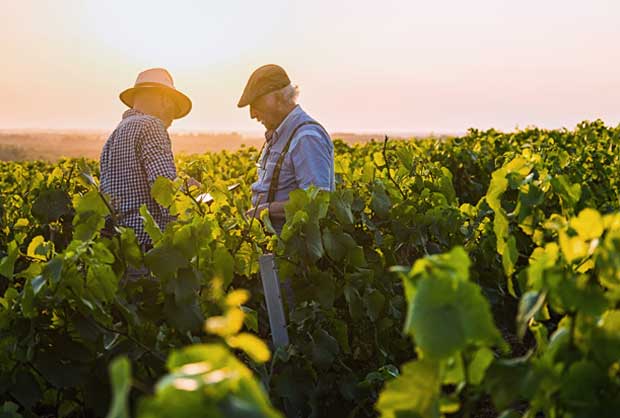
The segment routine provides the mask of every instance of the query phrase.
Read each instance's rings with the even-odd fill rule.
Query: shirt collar
[[[123,119],[125,119],[132,116],[140,116],[144,115],[144,113],[132,108],[130,108],[123,113],[122,118]]]
[[[133,108],[130,108],[124,112],[122,116],[122,120],[123,120],[130,117],[137,116],[149,116],[149,115],[143,112]],[[157,117],[150,115],[154,118],[161,123],[163,127],[163,121]],[[167,130],[168,129],[164,127],[164,129],[166,129]]]
[[[280,124],[275,130],[273,138],[277,141],[290,124],[297,116],[303,112],[300,105],[296,105],[293,109],[284,119]]]

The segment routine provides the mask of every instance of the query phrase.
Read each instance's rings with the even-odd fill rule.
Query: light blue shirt
[[[335,190],[334,149],[333,143],[327,132],[318,125],[305,125],[297,131],[284,158],[280,173],[277,192],[273,201],[283,201],[288,200],[290,192],[297,189],[306,189],[313,185],[321,189],[331,191]],[[286,143],[297,126],[304,122],[314,120],[297,105],[281,123],[275,131],[271,139],[267,142],[259,159],[258,170],[258,181],[252,184],[252,203],[255,205],[266,202],[275,166]]]

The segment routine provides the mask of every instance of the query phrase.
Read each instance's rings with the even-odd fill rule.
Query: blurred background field
[[[100,131],[0,131],[0,161],[16,161],[35,160],[56,161],[63,157],[83,157],[97,160],[109,133]],[[246,146],[261,147],[263,140],[259,134],[244,134],[233,132],[231,133],[177,133],[171,134],[173,150],[176,154],[198,154],[206,152],[215,152],[225,150],[234,151]],[[331,134],[333,139],[341,139],[348,143],[361,143],[383,138],[383,134],[361,134],[336,132]],[[413,137],[412,133],[396,135],[404,138]]]

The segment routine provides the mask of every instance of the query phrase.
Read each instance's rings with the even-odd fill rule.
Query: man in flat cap
[[[267,209],[275,230],[280,233],[285,220],[284,205],[288,200],[290,192],[296,189],[307,189],[312,185],[332,192],[335,188],[334,159],[334,149],[332,141],[327,131],[297,104],[298,88],[292,84],[284,69],[277,65],[270,64],[258,68],[250,77],[238,103],[238,107],[250,106],[250,116],[263,124],[266,129],[266,140],[259,158],[258,171],[258,180],[252,184],[252,203],[254,207],[247,212],[248,216],[259,216],[262,210]]]
[[[120,100],[131,109],[124,112],[122,119],[105,144],[100,157],[100,186],[102,191],[110,196],[112,205],[117,213],[119,224],[134,229],[139,242],[144,250],[151,244],[139,213],[140,208],[144,203],[160,228],[164,229],[171,218],[167,210],[156,203],[150,193],[152,185],[159,176],[175,179],[177,174],[167,129],[174,119],[182,118],[190,112],[192,104],[187,96],[175,89],[172,78],[166,69],[155,68],[140,72],[134,86],[120,93]]]

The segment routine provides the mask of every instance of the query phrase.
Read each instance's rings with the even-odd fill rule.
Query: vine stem
[[[204,210],[200,204],[194,197],[191,193],[189,184],[188,183],[187,179],[184,179],[184,187],[182,191],[185,195],[189,197],[196,206],[198,211],[203,218],[205,214]]]
[[[116,211],[113,208],[107,200],[99,188],[100,187],[96,187],[97,192],[100,198],[103,202],[107,208],[110,213],[113,225],[116,226],[118,225],[118,220]]]
[[[121,331],[110,328],[100,323],[94,319],[92,319],[95,324],[103,329],[107,331],[123,336],[134,343],[165,364],[167,360],[160,353],[156,352],[149,347],[144,344],[133,337],[129,334]]]
[[[391,173],[391,169],[387,152],[387,145],[390,138],[386,135],[385,135],[383,144],[383,148],[382,153],[385,163],[388,178],[396,187],[399,191],[403,199],[407,199],[407,195],[402,189],[399,183],[392,177]]]
[[[65,187],[69,188],[70,186],[70,181],[73,175],[73,173],[75,169],[76,164],[74,162],[71,166],[70,170],[65,180],[65,174],[63,170],[63,178],[61,181],[61,183],[65,183]]]
[[[239,250],[243,242],[245,242],[250,231],[254,220],[258,210],[259,205],[257,204],[254,208],[251,218],[247,223],[240,241],[239,242],[235,248],[234,254],[236,254]]]
[[[144,344],[133,337],[128,333],[110,328],[93,318],[84,317],[88,320],[93,322],[97,326],[107,331],[123,336],[134,343],[159,360],[165,364],[167,360],[160,353],[156,352],[149,347]],[[77,298],[78,298],[74,290],[69,288],[70,292]]]

